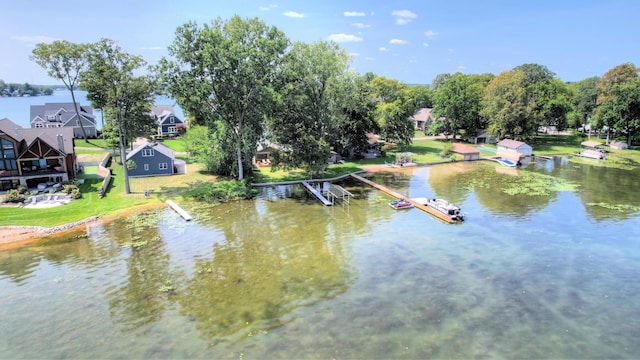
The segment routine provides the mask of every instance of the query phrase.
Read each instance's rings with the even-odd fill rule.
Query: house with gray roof
[[[181,119],[176,116],[174,108],[172,105],[157,105],[152,107],[151,111],[153,116],[157,122],[157,134],[161,136],[173,136],[177,135],[181,132],[181,128],[184,128],[185,123]]]
[[[74,138],[83,138],[81,123],[88,138],[97,138],[97,121],[92,108],[88,106],[78,104],[79,118],[76,113],[73,103],[46,103],[43,105],[31,105],[30,110],[30,122],[31,128],[35,128],[42,129],[66,127],[73,129]]]
[[[415,128],[424,131],[435,120],[432,115],[432,108],[420,108],[415,111],[413,116],[410,117],[410,121],[413,121]]]
[[[127,163],[132,160],[135,164],[134,168],[128,168],[128,175],[132,177],[160,176],[169,175],[176,173],[183,173],[185,166],[184,161],[175,159],[175,151],[161,143],[153,142],[153,143],[146,140],[142,140],[134,142],[134,149],[126,155],[126,159]]]

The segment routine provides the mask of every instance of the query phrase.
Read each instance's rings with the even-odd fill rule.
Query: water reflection
[[[637,310],[640,305],[640,286],[634,279],[640,263],[640,228],[636,211],[619,212],[604,208],[600,221],[594,221],[593,207],[584,203],[606,198],[608,202],[638,205],[636,194],[623,194],[585,179],[589,169],[558,159],[553,162],[533,164],[515,174],[498,172],[492,163],[460,163],[375,174],[374,179],[412,197],[429,196],[448,198],[474,215],[458,227],[442,223],[418,210],[396,211],[387,206],[388,196],[350,179],[342,184],[355,195],[350,206],[323,207],[299,186],[265,188],[258,199],[218,205],[183,204],[196,220],[187,224],[169,209],[94,227],[76,236],[47,240],[26,248],[0,252],[0,289],[3,294],[0,358],[84,357],[107,358],[137,357],[142,358],[276,358],[425,358],[518,357],[537,358],[632,357],[639,352]],[[534,173],[561,177],[580,184],[580,192],[556,191],[546,196],[510,195],[502,191]],[[638,190],[633,181],[595,174],[596,179]],[[580,194],[596,190],[605,194]],[[638,173],[620,172],[619,177]]]

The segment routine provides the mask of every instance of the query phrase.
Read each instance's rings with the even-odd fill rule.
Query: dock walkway
[[[430,214],[448,223],[453,223],[457,222],[444,214],[438,211],[400,194],[386,187],[367,179],[355,174],[351,174],[351,177],[371,186],[393,197],[397,200],[401,198],[409,201],[414,207]]]
[[[324,197],[317,189],[312,186],[306,181],[302,181],[301,183],[305,188],[319,199],[325,206],[329,206],[333,205],[333,203]]]

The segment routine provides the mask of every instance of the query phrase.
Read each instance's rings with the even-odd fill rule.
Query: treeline
[[[149,115],[155,94],[166,95],[176,100],[187,116],[188,130],[186,137],[189,153],[210,172],[242,179],[252,171],[252,161],[259,145],[270,148],[273,168],[302,168],[311,176],[323,173],[332,151],[348,157],[356,156],[371,146],[366,133],[376,133],[382,139],[401,147],[410,143],[415,129],[411,117],[418,108],[432,108],[435,121],[427,127],[426,132],[452,134],[463,139],[473,137],[478,129],[482,129],[499,138],[528,139],[544,128],[559,130],[583,127],[588,124],[611,135],[635,141],[640,131],[640,78],[634,64],[623,64],[598,77],[570,84],[564,83],[543,65],[525,64],[499,74],[440,74],[429,85],[408,85],[372,73],[358,74],[350,70],[350,56],[335,43],[323,41],[311,43],[291,42],[282,31],[255,18],[245,19],[234,16],[227,20],[217,19],[202,25],[191,22],[177,28],[174,41],[168,46],[169,57],[150,67],[141,57],[124,53],[114,40],[104,39],[94,44],[76,44],[64,41],[36,45],[32,58],[69,89],[78,88],[86,91],[93,107],[101,109],[105,120],[104,132],[118,144],[123,158],[126,144],[137,137],[153,135],[157,125]],[[62,63],[75,65],[60,71]]]
[[[52,95],[54,91],[53,87],[49,86],[36,85],[32,85],[28,83],[21,84],[13,83],[6,83],[0,79],[0,96],[7,97],[33,96],[48,95]]]

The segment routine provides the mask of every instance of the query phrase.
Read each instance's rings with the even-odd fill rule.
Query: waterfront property
[[[84,128],[84,133],[89,138],[93,138],[97,137],[97,120],[93,113],[93,109],[89,106],[85,106],[78,104],[79,119],[72,101],[71,103],[46,103],[43,105],[30,105],[30,122],[31,128],[54,128],[67,127],[73,129],[73,134],[75,138],[84,138],[82,128]]]
[[[497,144],[497,156],[503,159],[510,160],[517,163],[522,163],[526,161],[532,154],[532,147],[529,145],[523,142],[510,139],[504,139]]]
[[[629,147],[627,143],[622,141],[621,141],[614,140],[609,143],[609,147],[613,149],[622,150],[627,150]]]
[[[133,177],[156,176],[171,175],[179,171],[176,166],[175,151],[161,143],[152,143],[146,140],[144,140],[134,143],[134,149],[126,155],[126,162],[133,161],[136,166],[128,169],[128,175]]]
[[[454,143],[450,151],[461,156],[463,161],[467,161],[478,160],[480,157],[480,151],[477,149],[471,146],[459,143]]]
[[[161,136],[170,136],[179,134],[181,128],[184,128],[184,123],[175,113],[174,107],[170,105],[157,105],[152,107],[151,111],[153,116],[157,122],[157,134]]]
[[[36,188],[38,184],[57,183],[74,179],[77,173],[76,164],[76,156],[74,151],[73,136],[74,129],[70,127],[52,128],[38,128],[24,129],[8,119],[1,119],[0,124],[0,190],[14,189],[20,185]]]

